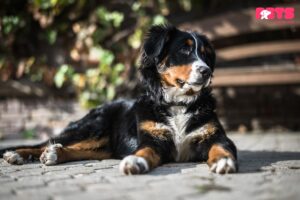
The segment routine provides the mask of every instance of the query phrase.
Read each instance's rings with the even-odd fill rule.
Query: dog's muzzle
[[[206,84],[209,79],[212,75],[212,72],[210,68],[203,62],[198,62],[198,61],[194,63],[193,62],[192,70],[188,83],[191,85],[201,85]]]

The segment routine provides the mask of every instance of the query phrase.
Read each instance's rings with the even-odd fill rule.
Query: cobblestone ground
[[[236,174],[224,175],[218,175],[210,173],[206,165],[197,163],[168,164],[158,168],[147,175],[127,176],[121,175],[118,170],[119,160],[89,161],[76,162],[46,167],[38,163],[28,164],[21,166],[11,166],[0,159],[0,199],[45,200],[69,200],[120,199],[124,200],[131,199],[141,200],[170,199],[186,200],[199,199],[277,199],[300,199],[300,134],[295,134],[281,133],[283,134],[230,135],[239,148],[239,154],[240,172]],[[0,147],[21,142],[1,142]]]

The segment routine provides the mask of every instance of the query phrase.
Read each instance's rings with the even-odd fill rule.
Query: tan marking
[[[100,160],[107,159],[111,158],[112,153],[110,152],[100,151],[82,150],[74,149],[70,148],[66,147],[68,148],[59,148],[56,150],[57,158],[57,163],[62,163],[70,161],[87,160]]]
[[[210,122],[208,123],[196,130],[195,129],[196,134],[192,139],[192,143],[196,144],[197,143],[201,143],[207,140],[213,135],[216,133],[217,129],[216,125],[213,123]],[[196,133],[199,132],[199,134]]]
[[[99,140],[91,139],[86,140],[70,145],[67,146],[68,148],[80,150],[90,150],[97,149],[103,147],[107,145],[109,141],[109,138],[107,137],[105,138],[103,138]]]
[[[151,132],[155,127],[155,122],[147,120],[148,121],[141,122],[140,125],[140,129],[143,130]]]
[[[206,124],[201,128],[205,129],[202,131],[200,143],[204,141],[209,139],[210,137],[216,133],[217,129],[216,125],[212,123],[208,123]]]
[[[141,122],[140,125],[140,129],[147,132],[148,133],[152,135],[161,139],[166,139],[170,135],[170,131],[166,128],[157,128],[156,122],[155,122],[148,120],[147,121]]]
[[[187,45],[192,46],[193,44],[193,40],[191,39],[187,39],[186,42]]]
[[[191,71],[192,71],[192,65],[183,65],[179,66],[173,66],[169,68],[163,72],[161,74],[162,83],[166,86],[174,86],[179,88],[182,86],[175,80],[179,79],[182,80],[186,82],[189,79]]]
[[[56,151],[58,159],[57,162],[60,163],[71,161],[82,160],[93,160],[91,159],[100,160],[110,158],[111,158],[112,153],[110,152],[106,152],[102,150],[98,151],[94,150],[103,147],[108,144],[109,140],[108,138],[102,138],[104,139],[97,140],[93,140],[91,139],[82,141],[63,148],[57,148]],[[46,148],[47,147],[43,147],[39,148],[26,148],[14,150],[25,160],[23,161],[28,160],[33,158],[38,159]]]
[[[158,166],[159,165],[161,160],[158,154],[150,147],[145,147],[145,148],[138,150],[135,154],[136,156],[140,156],[146,159],[150,167],[150,168],[154,168]]]
[[[214,144],[210,149],[208,154],[208,158],[207,162],[210,167],[213,163],[214,163],[220,159],[224,157],[229,157],[233,159],[234,160],[235,160],[234,156],[228,151],[221,146],[216,144]]]
[[[201,46],[200,51],[201,54],[204,54],[205,53],[205,49],[204,46]]]
[[[38,159],[44,150],[46,148],[44,147],[40,148],[27,148],[14,150],[23,158],[24,162],[26,160],[28,160],[33,158]]]
[[[216,133],[217,128],[215,124],[213,123],[208,123],[206,124],[202,127],[206,129],[204,136],[205,135],[207,136],[205,137],[210,137],[212,135]]]
[[[192,147],[195,145],[201,144],[203,142],[207,140],[213,135],[216,133],[217,128],[214,124],[213,122],[210,122],[195,130],[185,137],[181,144],[179,145],[178,150],[177,161],[181,161],[184,162],[188,161],[194,157],[195,156],[196,156],[194,151],[193,151],[191,147]]]

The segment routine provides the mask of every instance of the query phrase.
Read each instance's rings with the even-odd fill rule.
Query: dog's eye
[[[199,51],[199,54],[203,57],[205,57],[205,48],[202,46],[201,46],[198,51]]]
[[[180,53],[185,55],[189,55],[191,51],[191,48],[186,46],[182,47],[179,51]]]
[[[182,86],[186,83],[184,81],[180,79],[176,79],[176,82],[181,86]]]

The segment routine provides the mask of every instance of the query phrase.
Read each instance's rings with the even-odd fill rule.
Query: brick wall
[[[287,85],[285,86],[262,86],[240,87],[234,87],[218,88],[214,90],[215,95],[218,101],[218,112],[226,129],[236,131],[263,131],[267,130],[276,131],[284,131],[282,130],[296,131],[300,131],[300,85]]]
[[[75,100],[59,99],[52,99],[22,98],[17,99],[15,98],[9,98],[0,100],[0,138],[8,139],[13,138],[31,137],[32,134],[34,137],[47,138],[48,136],[58,134],[70,121],[78,119],[82,117],[87,111],[82,109],[76,102]]]
[[[217,110],[221,120],[227,130],[244,132],[249,131],[265,131],[265,130],[280,131],[285,130],[300,131],[300,85],[291,85],[289,86],[240,87],[230,88],[231,87],[222,88],[216,88],[213,90],[218,102],[218,106]],[[44,99],[31,98],[9,98],[0,100],[0,138],[21,138],[33,134],[38,137],[43,138],[57,134],[71,121],[81,118],[88,111],[82,109],[74,99],[54,99],[56,98]]]

